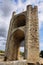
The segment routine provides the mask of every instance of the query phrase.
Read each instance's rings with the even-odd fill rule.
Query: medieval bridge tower
[[[19,50],[21,41],[25,40],[23,41],[25,41],[24,46],[24,53],[25,53],[24,57],[29,63],[38,62],[39,58],[39,34],[38,21],[38,10],[37,6],[33,6],[35,7],[33,9],[32,5],[28,5],[27,8],[27,10],[21,13],[17,14],[14,13],[16,12],[13,12],[12,17],[10,23],[10,25],[8,33],[7,42],[6,46],[5,55],[8,61],[9,60],[19,60],[20,57],[19,56],[20,51]]]

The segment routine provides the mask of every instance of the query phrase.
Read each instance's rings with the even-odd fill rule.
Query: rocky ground
[[[0,56],[0,62],[4,60],[4,56]]]
[[[43,58],[40,58],[40,64],[43,64]]]
[[[0,62],[4,60],[4,56],[3,55],[1,56],[0,54]],[[43,58],[40,58],[40,59],[39,63],[42,64],[43,64]],[[21,60],[23,60],[23,57],[21,55]]]

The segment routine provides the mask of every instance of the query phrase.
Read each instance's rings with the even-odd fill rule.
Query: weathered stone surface
[[[5,60],[19,60],[19,53],[20,55],[19,51],[20,53],[19,49],[21,41],[25,40],[23,41],[25,41],[24,47],[25,49],[25,53],[24,57],[28,62],[29,63],[35,63],[39,61],[39,34],[38,21],[38,13],[37,6],[33,6],[35,7],[33,9],[32,5],[28,5],[30,6],[27,6],[27,11],[16,15],[13,11],[13,13],[12,18],[10,23],[10,27],[9,28],[7,41],[6,45],[5,56],[8,58]]]
[[[38,25],[38,18],[37,7],[32,8],[31,4],[30,6],[27,6],[27,15],[26,28],[26,33],[25,40],[25,44],[26,48],[25,46],[25,52],[26,56],[25,57],[27,58],[28,62],[33,63],[31,62],[35,63],[33,62],[38,62],[39,60],[39,35],[38,30],[39,32]]]
[[[27,61],[25,60],[21,60],[23,61],[10,61],[4,62],[0,62],[0,65],[27,65]]]

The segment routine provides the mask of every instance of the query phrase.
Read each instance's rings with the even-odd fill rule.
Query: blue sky
[[[26,6],[30,4],[34,6],[35,5],[39,6],[38,7],[38,11],[39,25],[39,37],[40,43],[39,41],[40,49],[41,50],[43,50],[43,0],[0,0],[0,49],[4,50],[5,48],[6,41],[7,37],[7,34],[8,30],[11,17],[13,11],[16,11],[16,13],[19,13],[26,10]],[[23,49],[22,48],[22,50],[23,50]]]

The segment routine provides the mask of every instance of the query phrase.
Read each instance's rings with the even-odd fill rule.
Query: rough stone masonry
[[[37,6],[32,7],[32,5],[28,5],[27,8],[27,10],[21,13],[17,14],[14,12],[13,11],[12,17],[10,23],[10,27],[9,28],[7,40],[5,52],[5,58],[4,59],[8,61],[19,60],[20,58],[20,50],[19,52],[20,48],[20,45],[22,41],[26,42],[24,44],[24,50],[25,56],[24,54],[24,59],[27,60],[28,63],[35,63],[39,61],[39,34],[38,21],[38,10]],[[22,45],[23,47],[23,44]]]

